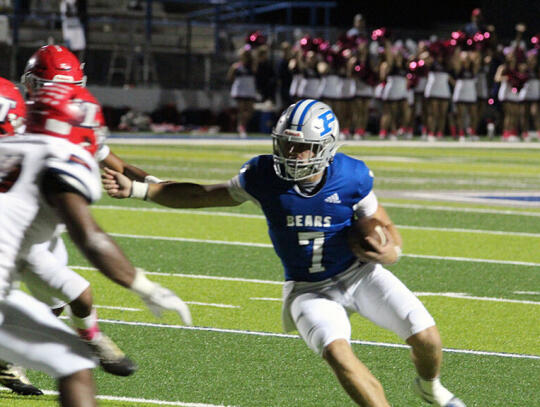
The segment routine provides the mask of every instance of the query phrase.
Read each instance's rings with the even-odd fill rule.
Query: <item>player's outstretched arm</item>
[[[123,174],[105,167],[102,177],[102,182],[105,189],[110,196],[117,198],[135,197],[140,199],[151,200],[161,205],[174,208],[193,208],[223,206],[236,206],[241,203],[231,197],[229,193],[227,183],[208,185],[204,185],[192,183],[171,182],[155,184],[144,184],[137,182],[133,182]]]
[[[134,268],[130,262],[112,238],[99,227],[92,216],[86,198],[76,192],[60,192],[47,195],[49,203],[55,207],[57,213],[66,226],[68,233],[73,241],[86,257],[99,271],[118,284],[130,289],[140,296],[154,314],[159,316],[162,310],[171,310],[177,312],[187,326],[192,324],[190,312],[186,304],[171,291],[147,279],[142,270]]]
[[[125,175],[130,179],[142,182],[148,182],[149,178],[152,178],[152,183],[161,181],[160,180],[150,175],[145,171],[137,167],[126,162],[111,151],[110,150],[108,154],[99,164],[101,168],[107,167]]]

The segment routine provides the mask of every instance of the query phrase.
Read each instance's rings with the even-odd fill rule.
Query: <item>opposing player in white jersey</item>
[[[90,343],[104,370],[114,375],[127,376],[135,372],[137,367],[108,336],[102,333],[97,322],[97,313],[94,306],[89,282],[67,267],[67,251],[58,232],[51,240],[34,246],[24,262],[25,266],[24,280],[34,296],[52,307],[55,314],[59,315],[67,303],[70,307],[70,317],[80,336]],[[62,83],[84,87],[86,82],[81,62],[66,47],[54,45],[40,47],[29,60],[21,79],[26,88],[28,95],[32,95],[46,83]],[[150,176],[145,172],[126,163],[111,152],[105,144],[101,143],[95,159],[108,163],[108,166],[124,173],[130,177],[139,181],[160,182],[157,178]],[[100,112],[97,118],[100,122],[102,131],[106,133],[103,117]],[[20,380],[26,379],[21,375]],[[0,365],[0,379],[2,373]]]
[[[21,133],[24,129],[24,122],[26,114],[25,102],[17,87],[13,83],[6,79],[0,77],[0,137],[14,136],[16,132]],[[26,376],[24,369],[18,366],[15,366],[6,361],[0,361],[0,384],[11,389],[15,392],[22,395],[43,395],[42,391],[32,385]]]
[[[433,318],[416,296],[383,265],[397,262],[401,249],[401,237],[385,210],[379,203],[372,189],[373,175],[364,162],[336,152],[340,125],[332,110],[324,103],[309,99],[299,101],[284,111],[273,130],[274,154],[257,156],[246,163],[238,175],[227,183],[208,185],[170,182],[150,185],[131,181],[121,174],[106,169],[102,177],[105,188],[111,196],[122,198],[130,196],[150,200],[169,207],[182,208],[220,206],[235,206],[249,199],[260,206],[266,218],[273,246],[284,267],[286,282],[284,286],[283,319],[285,331],[297,329],[308,346],[328,362],[343,387],[356,403],[363,406],[389,406],[380,383],[355,355],[350,345],[351,327],[347,313],[356,312],[378,325],[395,332],[411,346],[412,358],[418,374],[414,381],[415,388],[425,400],[438,406],[463,407],[463,403],[441,384],[439,377],[442,355],[441,340]],[[376,250],[358,259],[347,244],[347,231],[353,215],[379,219],[387,228],[387,243],[383,245],[373,242]]]
[[[34,94],[28,107],[26,135],[0,138],[0,222],[3,226],[0,241],[0,358],[26,367],[43,371],[57,379],[61,406],[96,406],[91,369],[96,366],[91,348],[51,312],[46,305],[15,288],[15,282],[23,271],[20,266],[34,245],[50,241],[59,224],[65,224],[70,237],[89,261],[108,278],[138,294],[153,312],[158,314],[164,309],[178,312],[185,324],[192,324],[189,309],[173,292],[147,279],[141,269],[135,269],[116,244],[96,223],[89,209],[89,204],[99,199],[101,192],[98,167],[92,155],[96,152],[100,125],[97,118],[102,108],[85,88],[60,84],[46,84]]]

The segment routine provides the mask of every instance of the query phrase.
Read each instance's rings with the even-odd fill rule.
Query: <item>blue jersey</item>
[[[303,281],[318,281],[326,279],[344,271],[354,263],[357,259],[348,247],[346,236],[346,228],[350,225],[354,210],[353,206],[369,194],[373,185],[373,176],[363,161],[338,153],[327,169],[324,185],[315,195],[309,196],[302,194],[294,183],[282,180],[275,173],[272,155],[263,155],[255,157],[246,163],[240,172],[239,178],[241,186],[254,198],[258,201],[265,215],[274,248],[284,267],[286,280]]]

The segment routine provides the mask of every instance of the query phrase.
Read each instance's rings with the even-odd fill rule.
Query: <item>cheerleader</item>
[[[429,67],[429,71],[424,95],[428,110],[428,140],[432,141],[436,139],[442,139],[445,128],[448,109],[451,96],[451,91],[450,86],[453,85],[453,79],[449,73],[449,69],[445,46],[441,43],[434,43],[430,48],[430,56],[427,61]]]
[[[318,71],[321,76],[321,80],[319,93],[322,101],[330,106],[334,111],[338,110],[337,104],[341,98],[340,89],[340,79],[338,73],[338,65],[339,67],[338,56],[336,53],[331,51],[328,44],[328,48],[324,52],[324,61],[318,62]]]
[[[301,80],[302,76],[301,69],[300,70],[301,64],[301,50],[298,48],[293,50],[293,54],[288,63],[288,68],[290,72],[292,77],[290,86],[289,91],[289,95],[292,102],[295,102],[299,100],[298,93],[298,86]]]
[[[523,140],[527,140],[529,135],[530,118],[533,117],[533,125],[536,132],[536,136],[540,137],[540,113],[539,109],[540,95],[540,69],[538,61],[538,49],[533,49],[527,52],[527,57],[526,61],[527,73],[528,78],[519,94],[519,98],[523,104],[524,111],[523,114],[522,136]]]
[[[380,80],[387,82],[382,92],[383,110],[381,120],[381,127],[380,138],[386,138],[387,133],[390,132],[390,139],[397,139],[396,132],[399,125],[401,125],[400,131],[403,132],[403,127],[404,123],[408,123],[410,111],[407,99],[407,77],[406,61],[403,55],[401,47],[392,47],[391,41],[387,40],[385,46],[384,60],[380,66]]]
[[[476,106],[477,98],[475,77],[479,69],[480,58],[478,52],[466,51],[460,51],[453,60],[453,69],[456,80],[455,86],[453,91],[452,100],[456,107],[457,111],[457,124],[459,141],[464,141],[466,132],[472,137],[476,137],[476,131],[478,119]],[[469,127],[466,126],[467,116],[469,120]]]
[[[349,65],[349,76],[355,78],[355,86],[356,90],[354,102],[354,106],[353,125],[355,130],[353,138],[357,140],[362,139],[365,135],[367,127],[369,115],[369,108],[370,102],[374,95],[374,87],[377,82],[377,77],[373,63],[369,56],[368,44],[366,40],[361,39],[357,41],[356,53],[351,59]]]
[[[427,82],[428,68],[426,61],[429,56],[429,52],[425,41],[420,41],[418,45],[417,56],[415,60],[416,64],[413,74],[415,78],[413,89],[414,95],[414,105],[413,109],[412,120],[416,117],[420,118],[422,138],[427,138],[427,109],[425,105],[424,95]]]
[[[479,51],[480,53],[479,69],[476,75],[476,87],[477,99],[476,108],[478,120],[484,117],[484,113],[488,102],[489,92],[488,76],[491,69],[491,64],[493,59],[491,54],[492,52],[491,48],[484,48]],[[494,128],[494,124],[492,122],[488,122],[488,126]],[[492,130],[487,132],[491,136]]]
[[[231,65],[227,74],[227,79],[232,82],[231,93],[231,97],[236,100],[238,112],[237,121],[237,130],[241,138],[248,138],[246,133],[247,125],[254,111],[254,104],[257,95],[256,92],[254,68],[254,62],[250,51],[243,48],[239,51],[239,60]]]
[[[348,48],[346,48],[341,51],[342,59],[342,72],[339,92],[341,96],[340,121],[340,128],[343,138],[348,139],[351,137],[351,129],[353,126],[353,116],[354,102],[356,94],[356,82],[351,72],[351,65],[352,51]]]
[[[320,89],[321,78],[317,68],[318,59],[315,51],[311,50],[306,52],[301,69],[302,76],[299,82],[297,93],[299,99],[319,99],[320,95],[319,93]]]
[[[494,81],[500,84],[498,95],[498,99],[502,105],[504,118],[503,121],[503,141],[518,141],[517,132],[519,123],[520,103],[518,88],[520,84],[517,73],[517,60],[515,48],[506,47],[503,51],[505,58],[504,63],[499,66],[495,74]]]

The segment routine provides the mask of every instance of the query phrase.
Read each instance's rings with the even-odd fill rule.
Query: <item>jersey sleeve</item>
[[[54,179],[54,183],[53,191],[56,190],[56,192],[65,191],[77,192],[84,197],[91,203],[97,201],[101,196],[101,187],[98,168],[96,163],[92,157],[84,151],[80,151],[81,155],[74,152],[65,156],[52,156],[47,159],[45,174],[45,178]],[[53,185],[44,180],[44,185]]]
[[[254,170],[254,160],[252,159],[244,164],[241,168],[238,175],[237,175],[230,180],[228,184],[228,191],[232,198],[239,202],[251,201],[259,205],[259,203],[257,199],[247,191],[247,186],[251,177],[251,174]]]
[[[374,174],[367,166],[363,161],[358,161],[355,171],[355,177],[358,183],[358,193],[360,197],[360,201],[369,195],[373,188],[374,178]]]
[[[359,217],[368,216],[372,216],[376,211],[378,207],[378,201],[375,194],[372,190],[367,196],[362,199],[356,204],[353,207],[354,211]]]
[[[110,153],[110,149],[107,145],[103,144],[100,144],[98,149],[96,153],[95,154],[95,158],[97,162],[100,162],[104,160]]]

